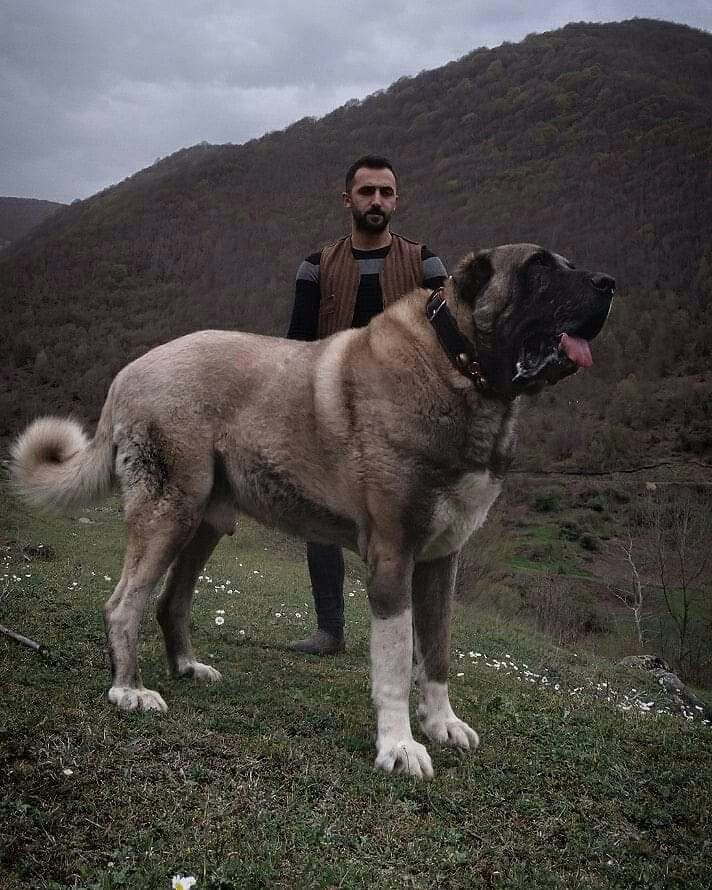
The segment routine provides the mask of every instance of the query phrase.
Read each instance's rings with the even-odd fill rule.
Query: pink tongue
[[[560,340],[559,348],[564,351],[567,357],[578,366],[587,368],[593,366],[593,361],[589,343],[584,339],[563,333]]]

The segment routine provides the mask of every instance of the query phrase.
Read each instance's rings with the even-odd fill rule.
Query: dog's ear
[[[458,292],[460,299],[469,304],[473,304],[478,294],[489,281],[493,273],[493,268],[488,250],[468,254],[459,264],[452,276]]]

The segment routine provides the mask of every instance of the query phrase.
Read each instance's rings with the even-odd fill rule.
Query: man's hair
[[[370,169],[389,169],[396,178],[395,171],[390,161],[386,157],[375,155],[366,155],[356,160],[351,166],[346,174],[345,185],[345,192],[350,193],[355,175],[358,170],[363,167]]]

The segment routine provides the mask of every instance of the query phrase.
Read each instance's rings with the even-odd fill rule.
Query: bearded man
[[[385,307],[416,287],[435,289],[443,284],[447,275],[443,262],[425,246],[391,231],[390,222],[398,203],[395,171],[389,160],[382,156],[369,155],[356,159],[347,172],[342,200],[352,217],[350,233],[306,258],[298,268],[294,306],[287,336],[292,339],[315,340],[348,328],[364,326]],[[344,559],[340,546],[313,542],[307,544],[307,558],[318,627],[307,638],[291,642],[290,649],[304,653],[322,655],[336,654],[344,650]]]

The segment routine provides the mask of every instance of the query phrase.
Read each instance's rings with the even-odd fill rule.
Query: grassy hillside
[[[710,795],[712,791],[712,729],[701,721],[669,715],[669,702],[645,674],[622,669],[583,643],[560,645],[521,622],[504,622],[501,610],[461,605],[454,622],[451,685],[453,705],[482,735],[481,751],[468,758],[431,746],[437,778],[427,784],[372,772],[374,716],[369,700],[367,661],[368,622],[362,565],[349,559],[347,585],[348,653],[337,659],[298,658],[284,644],[311,624],[312,616],[302,546],[243,521],[235,540],[223,541],[200,579],[192,621],[195,648],[223,672],[224,683],[206,690],[166,679],[155,620],[147,615],[141,645],[144,681],[164,694],[171,709],[166,717],[118,714],[104,702],[107,669],[100,607],[119,575],[124,530],[114,504],[85,512],[84,522],[35,516],[3,490],[0,494],[0,621],[46,645],[59,659],[56,665],[0,636],[0,884],[4,890],[167,888],[176,872],[196,876],[198,890],[241,887],[525,888],[704,887],[712,882]],[[540,511],[513,542],[514,551],[546,515]],[[538,505],[552,501],[545,488]]]
[[[472,248],[523,240],[541,243],[571,257],[579,266],[613,274],[619,282],[619,297],[608,329],[596,345],[594,371],[565,383],[544,398],[546,408],[522,443],[522,459],[530,469],[563,464],[603,469],[649,462],[649,457],[712,460],[712,435],[707,408],[710,400],[712,249],[710,214],[712,203],[712,35],[666,22],[636,20],[620,23],[578,24],[492,49],[479,49],[438,69],[403,78],[361,102],[350,102],[319,120],[307,119],[243,145],[202,145],[183,149],[112,188],[66,209],[34,230],[0,260],[0,287],[7,341],[2,372],[10,385],[0,393],[0,442],[6,442],[38,411],[70,412],[94,420],[114,372],[154,344],[198,328],[239,327],[282,335],[287,327],[296,268],[301,258],[346,229],[339,201],[344,170],[361,152],[376,151],[391,156],[397,167],[402,200],[396,228],[431,245],[451,266]]]

